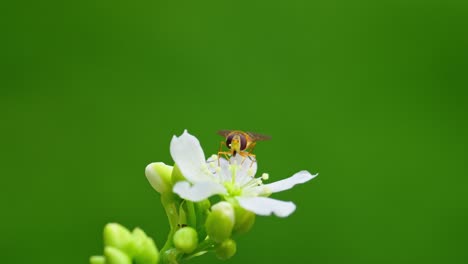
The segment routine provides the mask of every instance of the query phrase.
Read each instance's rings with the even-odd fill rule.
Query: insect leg
[[[256,155],[251,153],[248,153],[249,160],[250,158],[252,162],[250,166],[251,168],[256,161],[258,161],[256,159]],[[252,161],[252,156],[254,158]]]
[[[225,141],[221,141],[220,144],[218,152],[218,166],[220,166],[220,154],[222,154],[227,155],[223,153],[222,148],[223,144],[225,147],[226,145]]]
[[[220,153],[222,149],[223,141],[221,141],[220,144],[218,152],[218,166],[220,166],[220,160],[219,162],[220,158]]]
[[[229,155],[233,155],[232,154],[231,152],[220,151],[219,153],[218,151],[218,166],[220,166],[219,157],[220,155],[224,155],[227,160],[230,160]]]
[[[242,151],[239,153],[242,157],[241,166],[243,164],[246,158],[247,156],[248,158],[249,153],[247,152]]]
[[[255,161],[256,163],[256,155],[252,153],[256,145],[256,142],[252,142],[249,147],[249,149],[246,154],[246,155],[252,162],[250,166],[251,168],[253,164]],[[254,157],[254,159],[251,158]]]
[[[251,149],[248,151],[250,155],[253,151],[256,145],[256,142],[252,142],[254,143],[251,143],[249,147]]]

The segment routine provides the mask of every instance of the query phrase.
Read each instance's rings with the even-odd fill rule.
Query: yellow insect
[[[272,137],[265,135],[250,132],[246,132],[238,130],[219,130],[218,134],[225,137],[226,141],[221,141],[220,146],[218,153],[218,166],[219,164],[219,159],[220,155],[224,155],[229,161],[230,156],[234,157],[238,154],[244,158],[242,162],[248,157],[252,162],[251,167],[256,160],[256,155],[252,153],[256,145],[256,141],[268,140]],[[227,151],[223,151],[223,145],[230,149]]]

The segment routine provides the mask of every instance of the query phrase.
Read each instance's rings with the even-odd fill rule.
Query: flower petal
[[[286,217],[290,215],[294,211],[296,207],[293,202],[287,202],[265,197],[237,197],[237,201],[238,200],[241,207],[254,213],[258,215],[262,215],[267,216],[273,214],[280,217]]]
[[[231,181],[231,173],[229,169],[229,161],[222,157],[219,158],[219,160],[217,155],[212,155],[207,161],[208,166],[211,172],[218,178],[220,182]]]
[[[173,159],[185,178],[192,183],[204,181],[208,181],[213,180],[213,175],[209,170],[206,164],[204,153],[197,138],[191,135],[185,130],[183,134],[179,137],[174,136],[171,141],[170,148],[171,155]]]
[[[318,175],[318,174],[313,175],[309,173],[310,172],[304,170],[299,172],[288,178],[269,184],[268,184],[261,186],[264,190],[268,190],[268,192],[273,193],[279,192],[290,189],[294,186],[298,184],[304,183],[312,179]]]
[[[232,157],[230,160],[231,165],[232,164],[236,164],[238,165],[238,169],[236,173],[236,183],[241,186],[248,182],[255,176],[257,169],[257,162],[251,160],[247,157],[243,157],[240,155],[236,155],[236,157]]]
[[[173,189],[174,193],[178,194],[181,198],[192,201],[197,202],[201,201],[213,195],[218,194],[226,194],[226,189],[222,185],[215,182],[209,181],[195,183],[192,187],[189,182],[185,181],[181,181],[176,183]]]

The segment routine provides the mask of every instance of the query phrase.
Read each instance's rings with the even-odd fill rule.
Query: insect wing
[[[218,133],[218,134],[224,137],[226,137],[233,131],[235,130],[220,130],[216,132]]]
[[[251,132],[247,132],[247,133],[251,138],[254,141],[259,141],[270,140],[271,138],[271,136],[267,135],[260,134]]]

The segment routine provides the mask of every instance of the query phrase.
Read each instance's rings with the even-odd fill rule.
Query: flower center
[[[224,182],[224,186],[228,192],[229,195],[232,196],[240,196],[242,194],[242,190],[237,184],[230,182]]]
[[[239,196],[242,194],[242,190],[241,187],[236,184],[236,175],[239,168],[239,167],[235,161],[234,163],[229,165],[229,169],[231,174],[231,179],[230,183],[229,181],[224,182],[224,185],[230,196]]]

